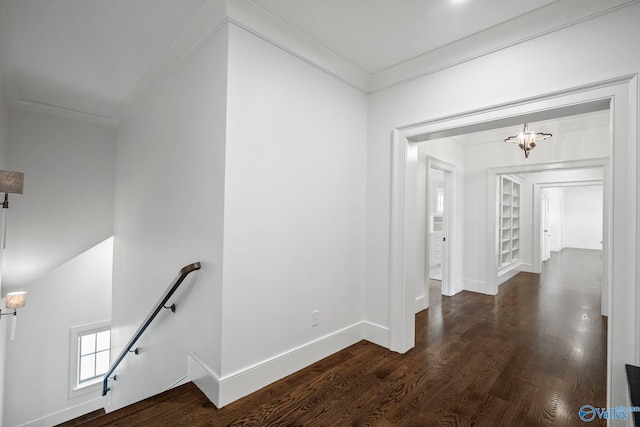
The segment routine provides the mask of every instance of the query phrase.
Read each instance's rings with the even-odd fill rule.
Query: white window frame
[[[97,392],[100,388],[102,381],[102,376],[81,384],[78,382],[79,372],[79,340],[81,336],[91,333],[100,332],[111,328],[111,321],[99,322],[70,328],[69,339],[69,399],[70,399],[93,392]]]

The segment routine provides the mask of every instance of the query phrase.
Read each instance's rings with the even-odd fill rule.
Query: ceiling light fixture
[[[525,158],[528,158],[530,151],[535,147],[538,142],[550,138],[553,134],[541,132],[535,133],[529,130],[529,123],[525,123],[523,130],[519,135],[511,136],[503,140],[507,143],[511,143],[518,144],[520,148],[524,151]]]

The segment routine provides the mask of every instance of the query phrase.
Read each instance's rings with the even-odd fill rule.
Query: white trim
[[[214,37],[224,28],[228,22],[223,10],[219,9],[215,2],[208,1],[162,55],[123,101],[115,110],[109,119],[109,124],[115,127],[119,127],[139,109],[142,104],[161,88],[163,84],[210,40]]]
[[[219,392],[220,384],[219,375],[212,369],[199,357],[194,353],[191,352],[187,354],[187,378],[194,383],[216,407],[219,407]]]
[[[399,285],[389,287],[389,312],[390,350],[403,354],[415,346],[415,322],[413,316],[409,316],[409,307],[413,307],[413,298],[415,294],[417,274],[415,266],[417,259],[417,250],[414,237],[416,233],[406,237],[407,230],[416,230],[415,216],[417,176],[417,155],[410,155],[417,151],[417,144],[409,143],[406,136],[398,129],[394,129],[392,133],[392,163],[391,168],[392,186],[391,190],[390,239],[390,283]]]
[[[7,86],[7,103],[14,108],[37,113],[117,128],[136,112],[139,107],[162,86],[162,84],[209,40],[228,24],[232,23],[364,93],[368,93],[371,76],[348,61],[252,2],[245,0],[235,0],[227,2],[206,1],[191,21],[158,59],[109,117],[23,99],[17,91],[15,65],[12,60],[4,80],[11,81]],[[6,19],[3,12],[0,19]]]
[[[425,309],[428,308],[428,303],[425,297],[425,295],[420,295],[422,296],[417,296],[415,299],[415,312],[416,314]]]
[[[380,346],[385,348],[389,348],[389,329],[385,327],[369,322],[365,321],[361,324],[363,328],[363,339]]]
[[[520,271],[523,272],[533,273],[533,265],[529,263],[521,263],[520,266]]]
[[[464,280],[463,282],[464,290],[467,291],[479,293],[487,294],[487,288],[486,283],[482,281],[470,280]]]
[[[90,324],[73,327],[69,328],[69,356],[68,379],[68,399],[73,399],[89,393],[98,393],[102,384],[102,380],[98,379],[86,385],[78,386],[77,382],[78,368],[79,364],[78,357],[78,342],[79,336],[88,332],[109,329],[111,326],[111,321],[103,321]]]
[[[181,385],[183,385],[189,382],[189,376],[185,375],[168,386],[163,389],[163,392],[165,392]]]
[[[363,321],[311,342],[238,371],[224,376],[220,375],[211,368],[197,355],[192,352],[188,354],[188,378],[196,384],[216,407],[220,408],[316,362],[362,340],[366,328],[376,327],[370,323],[367,327]]]
[[[564,244],[564,248],[580,249],[593,250],[601,250],[602,248],[600,244],[591,244],[575,243],[567,242]]]
[[[586,15],[567,23],[554,23],[552,28],[548,28],[549,22],[553,22],[555,16],[559,16],[554,9],[566,7],[563,2],[552,2],[551,4],[491,28],[485,30],[480,34],[458,40],[452,43],[414,57],[372,74],[369,93],[374,93],[407,83],[492,54],[565,29],[616,11],[636,3],[639,0],[631,0],[603,10],[596,9],[594,13],[585,8]],[[521,33],[522,37],[515,36],[505,39],[504,25],[510,26],[510,34]]]
[[[456,295],[456,294],[465,290],[465,281],[461,279],[456,282],[451,290],[452,294],[444,294],[443,292],[443,295],[450,296]]]
[[[611,222],[613,207],[610,202],[612,191],[612,186],[610,172],[610,160],[605,158],[584,161],[585,167],[601,167],[603,171],[603,180],[570,181],[566,182],[554,182],[534,183],[533,188],[533,237],[532,241],[533,259],[533,273],[541,273],[540,238],[541,233],[540,226],[540,194],[543,188],[558,187],[569,187],[603,185],[603,243],[602,247],[595,248],[603,251],[603,275],[601,295],[601,313],[604,317],[609,315],[609,300],[611,292],[610,286],[613,282],[612,271],[613,263],[612,256],[612,232],[613,226]],[[579,163],[569,163],[565,169],[580,168]],[[563,243],[563,247],[570,247],[569,244]]]
[[[502,284],[515,276],[522,271],[521,266],[522,266],[522,262],[517,262],[505,268],[498,273],[498,281],[497,279],[498,286]]]
[[[441,293],[445,295],[454,295],[454,266],[456,263],[455,252],[457,200],[456,187],[457,176],[456,175],[456,166],[441,160],[432,156],[426,156],[427,186],[426,215],[429,215],[431,211],[431,200],[429,196],[430,182],[430,176],[429,172],[431,168],[443,171],[445,175],[445,191],[446,195],[443,215],[445,228],[443,232],[447,242],[443,242],[442,273],[442,289]],[[425,256],[425,269],[429,269],[431,234],[427,231],[426,235]],[[430,291],[428,282],[424,284],[424,295],[428,296]]]
[[[369,90],[371,83],[371,75],[355,65],[281,19],[250,0],[235,0],[227,2],[228,21],[235,24],[258,37],[291,54],[324,72],[366,94]]]
[[[60,424],[87,414],[105,407],[106,398],[99,397],[95,399],[76,405],[31,421],[21,424],[15,427],[48,427]]]
[[[408,211],[415,211],[415,194],[411,194],[411,181],[417,181],[410,148],[425,135],[436,133],[440,134],[463,127],[478,126],[490,122],[495,125],[510,121],[555,114],[604,102],[611,103],[612,121],[612,163],[610,169],[611,202],[612,246],[612,284],[609,294],[609,316],[607,341],[607,406],[611,407],[626,401],[626,378],[624,370],[624,363],[637,363],[640,352],[635,313],[640,310],[640,300],[636,291],[639,255],[637,234],[638,190],[638,156],[637,109],[638,99],[637,74],[628,76],[548,94],[394,129],[392,133],[392,164],[390,244],[390,308],[389,317],[391,350],[406,352],[414,345],[414,329],[406,325],[413,322],[414,314],[405,300],[415,298],[415,281],[410,279],[416,274],[410,259],[416,255],[410,244],[416,229]],[[497,292],[496,276],[490,267],[487,271],[486,288]],[[617,200],[627,204],[627,209],[613,209]],[[490,228],[492,219],[488,217],[487,221]],[[489,248],[494,244],[487,238]]]

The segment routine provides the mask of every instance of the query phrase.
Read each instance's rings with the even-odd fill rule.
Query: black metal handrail
[[[159,301],[156,305],[154,310],[150,312],[144,321],[127,344],[104,377],[103,382],[102,396],[106,396],[109,390],[108,381],[111,376],[117,367],[129,352],[134,352],[138,355],[137,350],[131,350],[137,341],[157,315],[163,308],[167,308],[175,312],[175,304],[168,307],[165,305],[180,285],[189,274],[194,271],[199,270],[201,266],[200,262],[195,262],[182,268],[178,274]]]

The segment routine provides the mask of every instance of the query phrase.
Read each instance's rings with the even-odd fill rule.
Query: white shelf
[[[499,269],[505,269],[510,267],[519,261],[519,228],[520,206],[520,183],[514,179],[506,176],[501,176],[500,181],[501,204],[500,207],[500,254]]]

